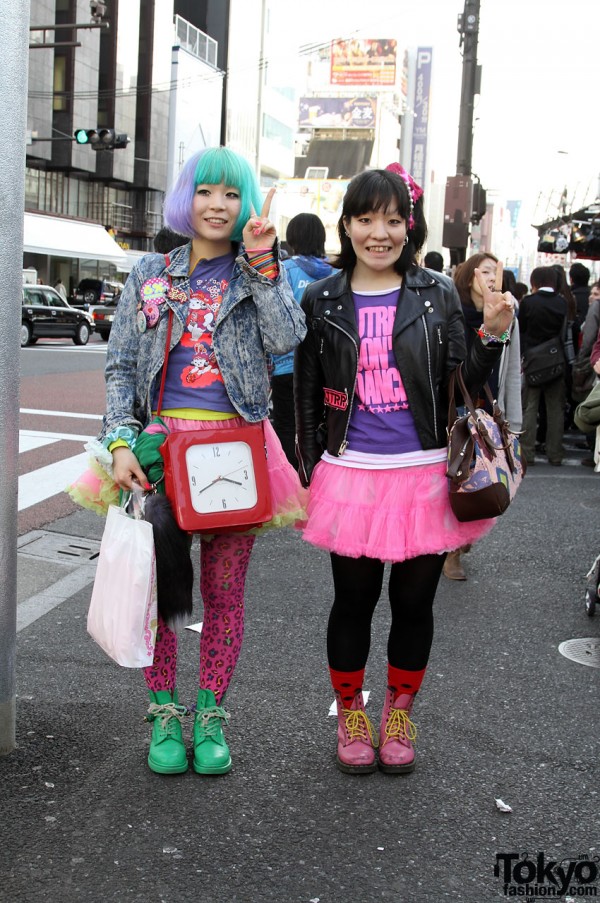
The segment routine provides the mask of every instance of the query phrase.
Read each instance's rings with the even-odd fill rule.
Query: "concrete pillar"
[[[0,526],[0,682],[0,756],[10,753],[16,746],[15,658],[16,640],[17,510],[18,475],[20,327],[21,323],[25,152],[25,140],[27,121],[27,91],[30,0],[12,0],[0,18],[0,85],[0,207],[2,214],[0,221],[0,387]]]

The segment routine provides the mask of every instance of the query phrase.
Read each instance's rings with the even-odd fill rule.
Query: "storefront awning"
[[[125,251],[126,261],[123,265],[119,266],[120,272],[126,273],[130,273],[136,263],[149,252],[145,251],[127,250],[129,251]]]
[[[108,233],[102,225],[26,212],[24,216],[24,252],[70,258],[81,258],[110,262],[120,270],[127,262],[126,254]]]

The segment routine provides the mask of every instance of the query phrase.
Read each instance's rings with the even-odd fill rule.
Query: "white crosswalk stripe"
[[[87,468],[89,456],[83,449],[81,453],[41,467],[20,476],[18,480],[18,510],[21,511],[61,493]],[[64,440],[75,442],[81,445],[89,441],[94,436],[54,431],[42,431],[22,428],[19,432],[19,453],[36,450]],[[50,416],[73,417],[83,419],[102,420],[101,415],[83,414],[27,409],[21,409],[21,414],[33,414],[46,417]]]
[[[19,477],[18,482],[18,510],[21,511],[62,492],[86,469],[89,457],[87,453],[83,453],[46,466],[30,472]]]

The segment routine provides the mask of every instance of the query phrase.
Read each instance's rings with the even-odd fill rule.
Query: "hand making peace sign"
[[[251,205],[251,215],[243,230],[242,236],[245,247],[247,251],[258,249],[271,248],[274,244],[277,237],[275,226],[268,219],[271,205],[276,189],[272,187],[267,194],[259,217]]]
[[[481,272],[477,267],[474,271],[483,299],[483,322],[487,333],[499,338],[509,329],[515,314],[515,300],[511,293],[501,291],[502,283],[503,267],[502,263],[498,262],[496,273],[494,291],[489,289]]]

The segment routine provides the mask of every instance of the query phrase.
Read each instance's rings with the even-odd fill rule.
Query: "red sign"
[[[380,39],[349,39],[332,41],[331,50],[331,71],[330,80],[332,85],[394,86],[396,81],[396,56],[397,44],[396,40]]]

